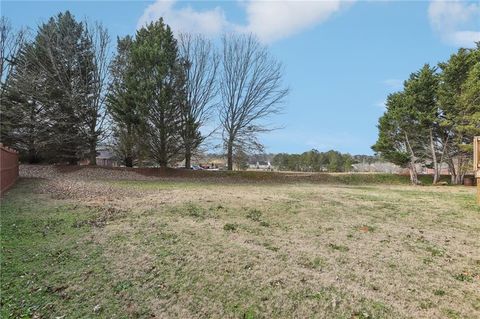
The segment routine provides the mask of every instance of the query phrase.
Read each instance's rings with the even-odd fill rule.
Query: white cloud
[[[240,0],[240,4],[245,11],[247,24],[243,25],[231,23],[226,19],[225,12],[218,6],[210,10],[198,11],[187,5],[181,7],[177,6],[177,0],[157,0],[147,7],[138,22],[138,27],[142,27],[147,23],[163,17],[166,23],[170,25],[175,33],[184,32],[201,33],[211,36],[217,35],[226,31],[250,32],[256,34],[263,42],[270,42],[287,37],[326,21],[334,14],[351,5],[353,1],[334,0],[322,1],[289,1],[267,0],[263,1],[247,0]]]
[[[165,22],[170,26],[175,33],[185,32],[196,33],[200,33],[211,36],[221,33],[228,25],[224,12],[220,7],[216,7],[210,10],[200,11],[194,10],[191,6],[187,6],[180,8],[175,8],[176,0],[157,0],[156,2],[148,6],[139,20],[137,27],[141,27],[150,22],[158,20],[162,16]]]
[[[441,37],[446,43],[456,46],[472,47],[476,41],[480,41],[480,3],[476,2],[464,2],[457,0],[446,1],[438,0],[432,0],[429,6],[428,13],[431,26]]]
[[[266,1],[259,1],[249,0],[244,3],[247,17],[247,25],[238,27],[239,30],[255,33],[262,41],[270,42],[287,37],[326,21],[334,14],[349,6],[354,2],[350,1],[333,0],[327,1],[280,1],[276,0]]]

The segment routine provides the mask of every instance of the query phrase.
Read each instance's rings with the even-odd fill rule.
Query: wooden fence
[[[8,189],[15,184],[18,178],[19,174],[19,165],[18,152],[12,149],[7,147],[0,143],[0,194],[2,194]]]

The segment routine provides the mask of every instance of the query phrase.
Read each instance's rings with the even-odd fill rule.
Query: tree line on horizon
[[[473,148],[473,140],[474,136],[480,135],[480,41],[474,49],[461,48],[446,61],[434,66],[426,64],[419,70],[411,74],[403,84],[403,89],[388,96],[386,102],[386,109],[378,124],[379,133],[377,142],[371,147],[375,152],[390,162],[409,169],[411,182],[415,184],[419,184],[417,167],[421,165],[433,168],[433,183],[437,183],[440,178],[442,164],[446,165],[451,176],[451,184],[462,184],[465,174],[472,170]]]
[[[274,156],[271,163],[279,170],[290,171],[317,172],[327,171],[328,172],[348,172],[352,171],[352,165],[359,162],[361,156],[353,156],[347,153],[343,154],[334,150],[323,152],[314,149],[309,151],[298,154],[279,153]],[[365,155],[362,159],[370,159],[370,157]]]
[[[280,111],[288,90],[283,84],[282,66],[252,34],[224,34],[218,48],[208,39],[200,35],[182,34],[175,37],[169,26],[160,19],[139,29],[134,36],[127,36],[117,39],[117,51],[111,56],[109,32],[99,23],[79,22],[68,10],[50,18],[47,22],[39,25],[33,38],[25,30],[14,31],[6,17],[0,19],[1,86],[0,91],[1,113],[1,142],[20,150],[21,158],[30,163],[46,162],[74,164],[85,158],[95,165],[98,144],[105,143],[111,144],[122,164],[129,167],[147,165],[169,166],[184,159],[186,167],[190,166],[192,156],[199,152],[207,137],[214,133],[221,135],[221,149],[226,153],[228,169],[232,170],[235,157],[239,154],[264,150],[257,134],[272,130],[263,121]]]

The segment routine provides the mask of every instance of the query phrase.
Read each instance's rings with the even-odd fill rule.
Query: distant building
[[[97,148],[96,166],[100,166],[113,167],[118,165],[114,159],[114,156],[112,151],[107,147]]]
[[[272,167],[269,161],[258,161],[254,162],[250,162],[248,166],[249,169],[258,170],[272,170]]]

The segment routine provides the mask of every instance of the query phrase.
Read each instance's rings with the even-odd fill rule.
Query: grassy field
[[[71,181],[63,190],[49,180],[24,178],[1,199],[1,318],[359,318],[480,318],[480,210],[475,203],[473,187],[419,187],[379,184],[363,185],[304,183],[222,183],[217,181],[159,180],[132,181],[96,180]]]

